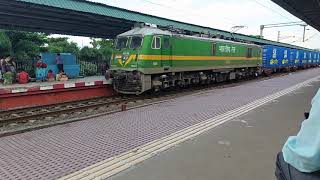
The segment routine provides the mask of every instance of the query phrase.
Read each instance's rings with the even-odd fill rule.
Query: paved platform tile
[[[226,112],[268,95],[272,94],[301,82],[319,75],[319,69],[312,69],[307,71],[303,71],[286,76],[279,77],[264,81],[248,83],[235,87],[214,90],[173,99],[172,101],[115,114],[88,120],[26,133],[3,138],[0,139],[0,179],[54,179],[71,173],[93,164],[135,148],[139,146],[170,134],[177,131]]]

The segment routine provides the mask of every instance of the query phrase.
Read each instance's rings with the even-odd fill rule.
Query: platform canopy
[[[106,38],[115,38],[115,36],[129,30],[138,22],[154,24],[163,27],[170,26],[187,31],[191,33],[209,33],[215,35],[219,34],[231,38],[235,38],[240,40],[253,42],[257,44],[269,44],[288,47],[291,48],[303,48],[287,44],[286,44],[241,34],[233,34],[229,32],[208,27],[201,26],[172,20],[114,7],[103,4],[91,2],[84,0],[0,0],[0,28],[4,29],[51,33]]]
[[[311,26],[320,31],[320,18],[319,20],[320,14],[320,0],[271,0],[289,12],[307,23]]]

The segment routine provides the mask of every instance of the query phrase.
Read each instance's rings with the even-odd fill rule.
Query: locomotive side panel
[[[203,70],[212,69],[234,68],[251,67],[257,67],[259,63],[261,66],[261,51],[260,47],[241,44],[229,42],[211,41],[207,41],[199,39],[193,39],[178,37],[174,37],[173,45],[172,58],[172,66],[177,69],[185,71]]]

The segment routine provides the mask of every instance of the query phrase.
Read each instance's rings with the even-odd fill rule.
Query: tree
[[[109,62],[112,54],[113,40],[105,39],[91,39],[91,45],[94,47],[83,47],[81,50],[75,42],[69,42],[69,39],[66,37],[57,37],[59,38],[48,37],[48,34],[42,33],[38,33],[15,31],[0,31],[0,55],[4,56],[10,54],[17,57],[18,60],[31,60],[42,52],[61,53],[72,53],[82,60],[87,61],[102,61]]]
[[[79,56],[80,60],[89,61],[95,61],[102,60],[102,55],[99,50],[95,48],[91,48],[87,46],[83,47],[80,51]]]
[[[22,32],[18,31],[4,31],[4,33],[8,38],[10,40],[11,46],[11,54],[17,57],[17,59],[22,60],[29,60],[33,58],[37,55],[42,51],[45,51],[46,49],[44,46],[47,41],[47,34],[41,33]],[[4,37],[0,37],[1,39],[5,38]]]
[[[112,52],[113,46],[113,40],[107,39],[90,39],[92,40],[91,43],[93,47],[94,48],[98,50],[102,58],[101,60],[108,61],[111,59]]]
[[[0,32],[0,57],[5,56],[6,56],[12,53],[12,47],[11,42],[7,35],[3,32]]]
[[[79,48],[75,42],[70,42],[69,43],[68,38],[64,37],[61,37],[57,38],[48,38],[48,44],[47,49],[48,47],[48,52],[57,53],[72,53],[78,56],[79,54]]]

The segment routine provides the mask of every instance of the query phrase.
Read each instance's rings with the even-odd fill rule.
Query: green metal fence
[[[95,76],[104,75],[105,72],[108,67],[108,63],[105,61],[84,61],[80,60],[78,63],[80,64],[80,75],[83,76]]]
[[[34,60],[25,60],[23,61],[18,61],[14,62],[16,63],[16,69],[19,70],[23,69],[24,71],[28,72],[29,76],[31,77],[35,77],[35,73],[36,61]]]

